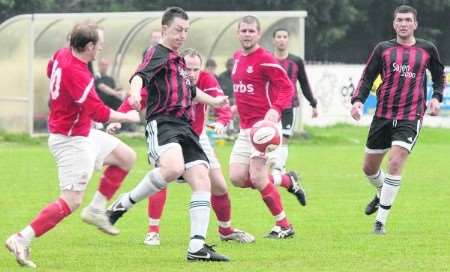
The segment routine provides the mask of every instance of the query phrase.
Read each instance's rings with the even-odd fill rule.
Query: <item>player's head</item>
[[[99,73],[102,75],[106,75],[110,64],[109,60],[105,58],[101,58],[98,65],[99,69]]]
[[[261,36],[261,29],[259,20],[255,16],[248,15],[241,18],[238,24],[238,35],[241,46],[244,51],[249,52],[257,48],[259,40]]]
[[[211,59],[207,59],[205,65],[205,70],[206,70],[210,73],[215,74],[216,68],[217,68],[217,64],[215,60],[210,58]]]
[[[406,39],[414,36],[414,32],[417,28],[418,24],[417,19],[417,11],[413,7],[406,5],[401,5],[394,10],[393,27],[398,37],[402,39]]]
[[[181,55],[184,59],[186,64],[186,70],[190,79],[195,83],[197,83],[199,76],[202,64],[202,59],[200,54],[197,50],[190,48],[184,50],[181,54]]]
[[[182,9],[178,7],[170,7],[165,10],[161,20],[162,28],[162,43],[166,46],[173,50],[178,50],[183,44],[187,37],[189,26],[189,18],[186,12]]]
[[[275,49],[279,51],[284,51],[288,49],[289,37],[289,31],[285,28],[278,28],[274,30],[273,35],[273,44]]]
[[[226,70],[230,72],[232,71],[234,64],[234,60],[233,58],[229,58],[226,63]]]
[[[95,23],[89,22],[83,22],[75,25],[70,34],[70,47],[76,52],[83,55],[87,61],[91,61],[95,59],[98,53],[103,49],[104,39],[103,32]]]
[[[156,45],[160,42],[161,38],[161,36],[162,36],[160,31],[153,31],[150,36],[149,42],[149,46],[151,47]]]

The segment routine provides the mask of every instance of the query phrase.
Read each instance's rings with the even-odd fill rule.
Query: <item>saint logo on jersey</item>
[[[411,69],[409,65],[400,65],[395,62],[392,64],[393,68],[393,72],[397,72],[401,73],[400,76],[410,78],[414,78],[416,77],[416,73],[411,72]]]
[[[233,92],[236,93],[243,93],[254,94],[254,88],[253,84],[243,84],[241,80],[239,83],[240,84],[233,84]]]
[[[178,68],[178,72],[182,77],[185,81],[185,84],[188,86],[192,86],[191,81],[188,75],[188,72],[183,68],[179,66],[176,68]]]
[[[253,66],[248,66],[246,70],[246,72],[250,74],[253,73],[254,69],[253,71]]]

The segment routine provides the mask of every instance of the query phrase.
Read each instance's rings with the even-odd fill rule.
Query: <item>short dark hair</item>
[[[276,29],[273,31],[273,38],[275,38],[275,37],[277,33],[277,32],[282,31],[287,32],[287,33],[289,37],[290,33],[286,28],[281,27]]]
[[[396,16],[398,13],[412,13],[414,16],[414,20],[417,21],[417,10],[411,6],[407,5],[399,5],[394,11],[393,16],[394,20]]]
[[[70,39],[70,47],[74,49],[75,51],[80,52],[84,51],[87,44],[91,41],[94,45],[98,42],[99,36],[98,32],[100,28],[94,22],[86,21],[87,22],[82,22],[75,25],[69,35]]]
[[[261,28],[259,19],[257,17],[250,15],[248,15],[243,17],[239,20],[238,27],[238,31],[240,28],[241,23],[251,24],[256,23],[257,27],[257,29],[259,32]]]
[[[215,60],[213,59],[207,59],[206,63],[205,64],[206,67],[217,67],[217,64]]]
[[[164,11],[161,22],[162,25],[169,25],[173,22],[175,18],[180,18],[184,20],[189,20],[189,18],[187,14],[182,8],[178,7],[169,7]]]
[[[180,55],[183,57],[187,56],[194,57],[198,57],[200,59],[200,63],[202,63],[202,58],[199,52],[196,50],[192,48],[188,48],[184,50],[183,50]]]

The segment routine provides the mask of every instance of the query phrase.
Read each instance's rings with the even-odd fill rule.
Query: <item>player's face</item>
[[[96,59],[97,55],[103,50],[104,42],[104,33],[102,30],[98,30],[98,40],[96,44],[94,45],[93,43],[92,45],[88,47],[90,58],[91,61]]]
[[[258,31],[257,24],[256,22],[248,24],[243,22],[241,22],[239,26],[238,35],[241,46],[245,51],[250,51],[254,48],[255,48],[259,41],[260,37],[260,31]]]
[[[186,39],[187,39],[189,27],[189,22],[190,21],[177,17],[176,16],[170,25],[163,25],[162,29],[163,31],[163,35],[162,39],[164,44],[168,46],[172,49],[174,50],[178,50],[183,44]]]
[[[199,57],[197,56],[190,56],[188,55],[184,57],[184,58],[186,65],[186,70],[190,79],[191,80],[195,83],[197,83],[199,76],[201,68],[201,61]]]
[[[289,38],[288,32],[286,31],[278,31],[275,33],[275,37],[273,38],[273,42],[276,49],[282,51],[287,50],[288,46]]]
[[[394,29],[398,37],[402,39],[406,39],[412,37],[414,34],[414,32],[417,28],[417,21],[416,21],[413,13],[397,13],[394,19],[393,24]]]

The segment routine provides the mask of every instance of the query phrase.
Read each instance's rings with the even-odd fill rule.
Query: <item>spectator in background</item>
[[[142,58],[144,59],[145,54],[149,48],[150,48],[158,44],[161,39],[162,35],[160,31],[154,31],[150,34],[149,45],[145,50],[144,50]]]
[[[233,91],[233,86],[231,78],[231,74],[234,63],[234,62],[233,58],[229,58],[226,63],[226,70],[219,75],[218,78],[220,84],[225,95],[230,99],[230,104],[234,104],[232,101],[234,96]]]
[[[109,107],[115,110],[121,105],[122,101],[125,96],[125,94],[121,88],[117,88],[115,81],[111,76],[107,75],[108,70],[110,64],[108,60],[103,57],[99,62],[98,69],[99,67],[99,75],[95,79],[95,87],[98,95],[103,102]]]
[[[207,59],[207,60],[205,64],[205,71],[211,74],[218,80],[218,76],[216,74],[217,64],[215,60],[213,59]]]

